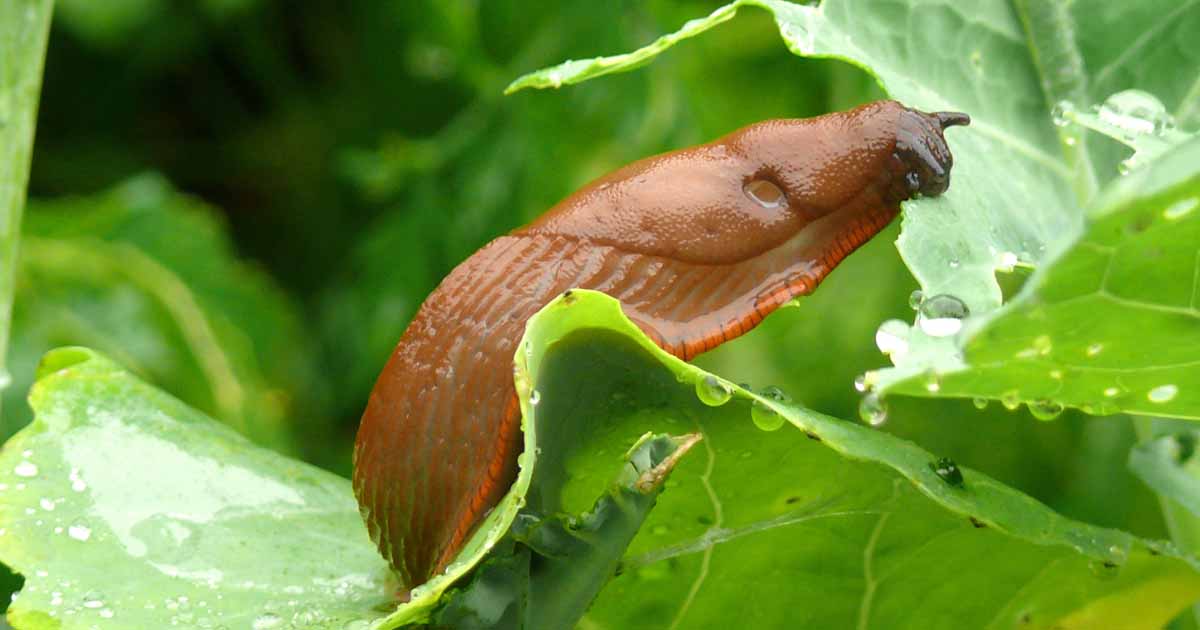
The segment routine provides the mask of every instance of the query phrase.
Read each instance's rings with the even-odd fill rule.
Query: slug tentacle
[[[715,142],[638,161],[586,186],[531,224],[493,241],[453,270],[419,309],[379,377],[363,415],[355,451],[354,488],[371,535],[406,587],[414,587],[444,569],[514,480],[521,441],[511,362],[527,319],[558,294],[575,287],[600,290],[618,299],[627,315],[660,347],[686,360],[750,330],[782,303],[810,292],[850,253],[888,224],[899,211],[899,202],[918,194],[938,195],[948,187],[952,156],[942,134],[945,128],[970,122],[966,115],[949,112],[926,114],[884,100],[846,112],[804,120],[765,121],[734,132]]]

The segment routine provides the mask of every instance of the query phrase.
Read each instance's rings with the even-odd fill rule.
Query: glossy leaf
[[[16,280],[15,271],[22,218],[25,202],[41,78],[52,4],[49,0],[22,0],[5,3],[0,9],[0,393],[12,384],[6,361]]]
[[[391,599],[386,565],[368,539],[347,480],[256,446],[172,397],[148,385],[92,350],[64,347],[45,355],[31,397],[37,419],[6,444],[0,455],[0,559],[26,577],[25,585],[9,611],[9,621],[22,630],[89,628],[242,627],[366,628],[370,620],[381,615],[372,608]]]
[[[1045,269],[1032,276],[1024,290],[1008,306],[967,337],[965,363],[937,377],[941,394],[993,397],[1032,405],[1072,406],[1097,415],[1125,412],[1196,419],[1200,417],[1200,295],[1200,165],[1200,138],[1173,149],[1157,161],[1115,183],[1090,209],[1085,234]],[[904,385],[901,390],[916,394],[929,393],[921,384]]]
[[[595,292],[575,291],[552,302],[530,321],[522,351],[517,354],[518,390],[535,440],[527,445],[519,486],[525,505],[518,519],[561,520],[583,530],[596,498],[605,494],[628,449],[645,433],[698,433],[704,439],[681,459],[648,519],[623,555],[618,576],[604,589],[581,623],[590,627],[721,627],[741,622],[767,628],[795,624],[819,627],[1011,627],[1089,627],[1103,620],[1133,628],[1157,628],[1200,594],[1200,577],[1191,561],[1168,546],[1066,519],[1036,501],[960,464],[948,464],[918,446],[870,428],[756,395],[661,352],[624,317],[616,301]],[[541,569],[534,561],[524,570],[512,552],[500,551],[483,563],[528,579],[528,590],[511,595],[512,614],[489,599],[490,618],[508,620],[491,627],[541,627],[537,615],[557,593],[571,592],[572,576],[540,592],[536,587]],[[716,408],[696,396],[709,379],[730,389],[734,399]],[[779,414],[784,428],[766,433],[751,420],[756,405],[760,413]],[[603,534],[590,538],[595,547],[606,544]]]

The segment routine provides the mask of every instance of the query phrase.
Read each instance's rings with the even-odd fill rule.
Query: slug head
[[[899,161],[909,195],[937,196],[945,192],[949,186],[953,157],[944,139],[944,130],[952,126],[970,124],[969,115],[958,112],[936,112],[929,114],[906,108],[898,117],[895,145],[895,158]]]
[[[697,264],[734,264],[774,249],[801,233],[808,225],[831,215],[855,215],[870,209],[895,213],[900,202],[920,194],[938,195],[948,187],[952,158],[942,133],[946,127],[968,123],[967,115],[952,113],[925,114],[892,101],[879,101],[851,110],[808,119],[769,120],[747,126],[711,143],[640,160],[590,184],[517,233],[566,235],[632,252],[661,256]]]

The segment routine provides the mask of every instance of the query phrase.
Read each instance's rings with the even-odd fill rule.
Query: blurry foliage
[[[139,176],[103,193],[31,204],[25,221],[19,260],[13,342],[9,360],[16,385],[6,393],[5,437],[29,421],[29,407],[14,399],[27,393],[39,358],[48,350],[63,345],[83,344],[110,352],[128,366],[258,442],[284,452],[297,452],[296,432],[317,429],[322,397],[313,368],[313,347],[302,333],[294,306],[257,267],[236,261],[222,226],[211,207],[174,191],[159,176]]]

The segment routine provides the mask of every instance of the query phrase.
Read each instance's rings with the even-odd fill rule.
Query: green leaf
[[[1050,265],[1034,274],[1018,297],[993,317],[977,322],[979,329],[964,334],[965,361],[938,376],[939,394],[1001,398],[1013,404],[1021,401],[1055,410],[1069,405],[1097,415],[1124,412],[1200,419],[1200,290],[1200,160],[1200,139],[1192,139],[1144,168],[1114,183],[1089,210],[1086,232]],[[928,392],[922,384],[911,382],[898,385],[896,390],[920,395]]]
[[[35,421],[6,444],[0,458],[0,559],[27,577],[25,586],[12,605],[8,619],[19,629],[214,627],[265,628],[364,628],[380,614],[371,609],[391,598],[386,565],[366,536],[348,481],[259,447],[166,394],[146,384],[91,349],[65,347],[45,355],[30,400],[37,413]]]
[[[0,6],[0,393],[11,385],[11,380],[6,363],[16,280],[15,271],[22,216],[25,203],[37,110],[52,4],[51,0],[15,0]]]
[[[313,425],[324,400],[312,361],[312,351],[294,306],[261,270],[238,259],[212,208],[174,190],[159,176],[142,175],[96,195],[32,203],[25,225],[25,240],[18,271],[18,299],[14,317],[13,398],[23,395],[31,381],[39,355],[59,345],[84,344],[101,349],[196,407],[224,421],[256,441],[284,451],[295,451],[294,435],[303,430],[320,430]],[[10,432],[27,422],[27,407],[14,401],[9,408],[23,412],[5,422]]]
[[[517,386],[529,431],[517,492],[526,503],[517,521],[559,522],[584,531],[596,499],[612,491],[611,479],[641,435],[697,433],[704,439],[678,462],[657,504],[622,557],[620,569],[584,617],[585,627],[718,627],[739,623],[762,627],[1013,627],[1093,627],[1102,620],[1114,627],[1157,628],[1200,595],[1200,575],[1194,561],[1166,545],[1066,519],[1032,499],[972,469],[937,473],[938,457],[910,443],[862,425],[839,420],[737,387],[661,351],[624,317],[616,300],[595,292],[574,291],[551,303],[530,320],[517,360]],[[501,542],[459,598],[491,593],[477,619],[501,620],[477,627],[549,627],[538,613],[561,603],[587,576],[565,575],[552,587],[537,588],[546,564],[520,562],[521,544],[555,562],[569,562],[574,548],[532,543],[518,531],[512,551]],[[510,609],[496,603],[495,571],[508,576]],[[600,533],[583,537],[591,554],[613,542]],[[732,398],[721,406],[709,406],[727,396],[699,395],[699,388],[725,387]],[[753,413],[785,423],[771,433],[757,428],[778,423],[751,420]]]
[[[1195,456],[1200,433],[1190,428],[1174,427],[1170,430],[1163,431],[1157,436],[1139,444],[1130,451],[1129,466],[1134,473],[1157,492],[1179,503],[1196,517],[1200,517],[1200,458]]]

